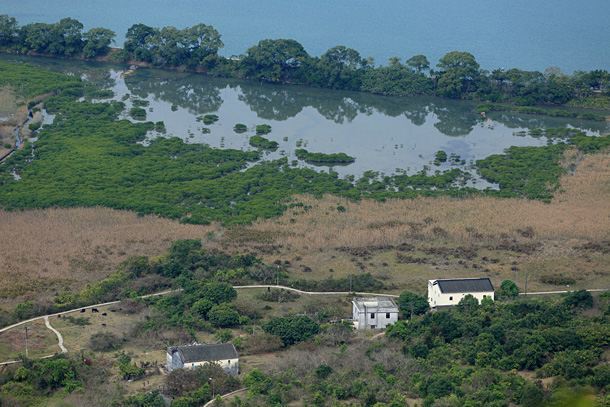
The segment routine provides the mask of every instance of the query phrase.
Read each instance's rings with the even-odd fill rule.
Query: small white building
[[[487,298],[494,300],[494,288],[489,278],[467,278],[463,279],[441,279],[428,281],[428,301],[432,309],[454,306],[458,304],[460,300],[469,294],[476,298],[480,303],[482,299]]]
[[[352,301],[353,305],[353,321],[355,328],[360,330],[367,329],[385,329],[388,324],[395,324],[398,320],[398,308],[393,299],[389,297],[380,297],[378,298],[356,298]]]
[[[239,367],[238,354],[233,343],[217,344],[201,344],[195,343],[193,344],[167,348],[167,370],[171,371],[175,369],[186,368],[194,368],[212,362],[218,363],[227,373],[237,375],[239,372]]]

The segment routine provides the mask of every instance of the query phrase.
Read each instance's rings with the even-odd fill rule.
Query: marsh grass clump
[[[203,123],[207,125],[213,124],[215,122],[219,120],[219,117],[216,115],[212,114],[208,114],[208,115],[203,116]]]
[[[267,134],[271,132],[271,126],[267,124],[256,125],[256,133],[259,134]]]
[[[244,124],[239,123],[235,125],[233,129],[236,133],[242,133],[247,131],[248,129],[246,125]]]
[[[140,120],[144,120],[146,117],[146,110],[142,108],[138,107],[132,107],[129,112],[130,116],[135,119]]]

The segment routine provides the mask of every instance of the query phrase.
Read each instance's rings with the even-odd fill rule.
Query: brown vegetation
[[[118,265],[132,255],[157,256],[167,251],[174,240],[188,238],[205,238],[206,233],[216,230],[215,226],[182,225],[177,222],[151,216],[139,217],[134,213],[102,208],[79,208],[69,209],[58,208],[54,209],[6,212],[0,212],[2,232],[0,236],[0,259],[0,301],[5,303],[16,297],[22,300],[39,292],[54,290],[81,288],[88,282],[98,281],[117,269]]]
[[[565,156],[563,165],[571,173],[562,178],[562,192],[549,204],[531,200],[482,197],[459,199],[444,197],[401,200],[351,202],[331,195],[320,199],[309,196],[296,197],[306,206],[289,210],[285,215],[249,226],[227,229],[217,225],[204,226],[186,225],[152,216],[140,217],[133,213],[100,208],[54,209],[2,213],[2,233],[0,237],[0,300],[5,307],[43,292],[50,296],[56,291],[68,288],[77,288],[104,277],[131,255],[158,256],[167,250],[172,241],[185,238],[202,238],[209,245],[240,253],[250,252],[260,256],[267,262],[280,265],[295,279],[313,279],[343,277],[351,273],[369,272],[400,290],[406,288],[423,292],[427,278],[446,277],[490,276],[495,283],[518,275],[518,285],[523,289],[524,272],[528,272],[528,289],[558,289],[538,280],[539,276],[553,275],[574,277],[578,287],[591,288],[610,283],[610,256],[603,243],[610,240],[610,155],[604,154],[586,156],[570,151]],[[336,211],[337,204],[346,207],[346,212]]]

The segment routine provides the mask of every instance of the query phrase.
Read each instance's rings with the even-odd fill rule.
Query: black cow
[[[99,310],[96,308],[92,308],[91,311],[92,309],[92,313],[99,313]]]
[[[102,316],[107,316],[107,313],[103,312],[105,313],[102,313]]]
[[[80,309],[82,310],[79,312],[83,313],[87,310],[83,309]]]

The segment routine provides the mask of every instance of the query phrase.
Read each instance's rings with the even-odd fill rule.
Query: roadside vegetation
[[[517,298],[518,287],[509,279],[496,286],[497,301],[485,300],[480,304],[469,295],[452,309],[429,313],[423,304],[425,298],[405,290],[397,301],[401,310],[400,321],[386,330],[384,338],[371,339],[370,334],[355,332],[348,323],[330,322],[350,313],[349,297],[307,299],[303,296],[272,288],[236,292],[228,282],[244,284],[250,279],[272,280],[277,272],[249,254],[232,256],[206,250],[198,240],[176,241],[165,255],[155,258],[135,257],[124,263],[117,275],[126,278],[118,285],[114,276],[87,288],[75,297],[92,301],[119,295],[124,301],[98,310],[108,314],[78,313],[54,320],[55,327],[64,333],[70,353],[43,360],[22,358],[22,363],[8,367],[0,375],[2,404],[30,406],[49,400],[96,406],[162,405],[161,393],[173,398],[172,406],[197,406],[211,400],[212,396],[248,386],[249,391],[223,403],[228,406],[289,405],[293,403],[312,405],[393,406],[510,406],[534,406],[573,405],[587,399],[602,407],[609,401],[603,390],[610,382],[603,353],[610,344],[610,332],[607,328],[610,311],[610,295],[603,293],[595,297],[583,290],[546,298]],[[231,378],[215,364],[160,376],[157,362],[164,360],[164,347],[192,341],[233,341],[240,353],[241,376]],[[130,284],[135,283],[142,288],[154,275],[185,289],[172,295],[134,301]],[[64,302],[69,293],[59,293],[56,298]]]

